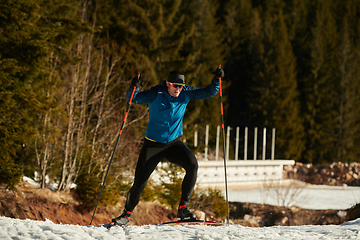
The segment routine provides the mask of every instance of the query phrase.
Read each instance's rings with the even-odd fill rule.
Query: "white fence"
[[[201,187],[224,187],[225,178],[224,161],[219,159],[226,159],[227,171],[227,181],[229,186],[248,184],[257,184],[269,180],[283,180],[283,166],[296,164],[294,160],[275,160],[275,128],[271,128],[271,148],[270,159],[266,161],[266,154],[267,144],[266,140],[267,128],[262,128],[262,139],[261,152],[261,160],[258,159],[258,130],[257,126],[253,130],[253,159],[248,161],[249,131],[248,127],[244,127],[243,146],[243,160],[239,160],[239,150],[240,128],[236,126],[235,139],[235,146],[234,150],[235,160],[229,160],[230,134],[232,129],[228,125],[225,138],[226,143],[225,156],[219,156],[220,134],[220,126],[217,126],[215,159],[209,159],[208,149],[209,135],[209,126],[206,126],[205,133],[205,143],[204,156],[199,158],[199,167],[197,184]],[[198,143],[198,134],[197,130],[194,134],[194,146],[196,147]]]
[[[227,181],[229,186],[233,186],[247,184],[258,184],[268,180],[283,180],[283,165],[292,165],[296,162],[293,160],[261,160],[253,161],[239,160],[237,161],[231,160],[226,162],[227,168]],[[197,184],[201,187],[216,187],[223,188],[225,180],[224,161],[198,161],[199,165],[198,176]]]
[[[283,165],[292,165],[296,162],[293,160],[261,160],[253,161],[237,160],[239,161],[231,160],[226,162],[227,168],[227,178],[228,186],[234,186],[254,184],[260,184],[270,180],[282,181],[283,177]],[[197,186],[202,188],[211,187],[216,187],[221,189],[225,187],[225,180],[224,161],[198,161],[199,166],[198,171]],[[162,162],[157,167],[157,171],[153,172],[152,179],[159,183],[161,178],[159,174],[161,171],[168,169],[168,162]],[[165,174],[166,177],[161,179],[166,182],[170,181]],[[184,172],[182,172],[182,176],[184,176]]]
[[[244,128],[243,147],[244,152],[243,159],[248,160],[249,132],[248,126]],[[253,130],[253,160],[257,160],[258,154],[258,129],[256,126]],[[229,160],[229,152],[231,143],[230,142],[230,136],[233,129],[229,126],[227,126],[226,131],[225,142],[226,146],[225,153],[225,158]],[[264,160],[266,159],[266,155],[267,143],[266,139],[267,133],[267,128],[263,128],[262,133],[261,159]],[[234,153],[235,151],[235,156],[234,160],[239,160],[240,156],[239,157],[240,136],[239,131],[240,133],[240,127],[236,127],[235,138],[235,146]],[[271,135],[271,153],[270,159],[274,161],[275,153],[275,128],[272,128]],[[208,158],[209,130],[209,125],[206,125],[205,132],[205,141],[204,158],[206,159]],[[216,148],[215,146],[216,151],[215,160],[219,160],[219,155],[220,133],[220,126],[217,126],[216,141]],[[194,133],[194,147],[198,147],[198,138],[199,132],[196,130]]]

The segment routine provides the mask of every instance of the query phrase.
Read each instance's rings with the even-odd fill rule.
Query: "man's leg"
[[[126,201],[125,208],[122,214],[118,218],[114,218],[113,222],[118,225],[125,225],[130,219],[133,210],[139,202],[141,193],[144,189],[150,176],[156,167],[160,160],[164,158],[163,147],[162,149],[163,144],[159,144],[146,140],[145,141],[144,145],[141,150],[135,171],[135,175],[134,182],[131,188],[128,193]]]
[[[182,193],[178,211],[178,220],[187,220],[196,218],[197,217],[188,210],[189,201],[193,191],[196,183],[198,167],[198,163],[196,158],[193,152],[178,138],[177,143],[166,149],[166,157],[165,157],[168,161],[180,166],[185,169],[186,173],[182,183]]]
[[[155,159],[146,161],[146,152],[147,150],[143,148],[140,153],[135,172],[134,182],[128,193],[126,201],[125,207],[128,211],[132,212],[138,203],[140,199],[141,193],[144,189],[145,188],[149,178],[159,161]]]

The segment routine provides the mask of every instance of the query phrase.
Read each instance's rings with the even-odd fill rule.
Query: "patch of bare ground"
[[[235,223],[241,221],[243,226],[257,227],[270,226],[288,226],[311,225],[317,225],[340,224],[348,220],[348,216],[347,211],[341,210],[318,210],[304,209],[296,207],[282,207],[265,204],[244,203],[236,202],[231,202],[230,207],[231,211],[230,216],[235,219]]]
[[[48,189],[41,189],[26,182],[22,181],[17,187],[17,191],[7,191],[3,189],[0,192],[0,216],[3,216],[20,219],[27,219],[44,221],[48,219],[55,223],[82,225],[88,225],[90,224],[94,209],[83,208],[78,201],[73,198],[71,194],[62,192],[54,192]],[[133,216],[129,224],[139,225],[150,224],[155,224],[167,221],[173,221],[176,217],[175,213],[163,207],[158,202],[140,202],[134,211]],[[110,223],[111,219],[120,215],[124,205],[125,200],[123,197],[116,206],[102,206],[97,209],[92,225]]]

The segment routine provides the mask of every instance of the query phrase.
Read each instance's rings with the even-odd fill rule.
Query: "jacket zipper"
[[[169,142],[170,132],[170,128],[172,120],[172,115],[173,107],[171,103],[171,96],[170,98],[170,103],[169,101],[170,105],[170,120],[168,126],[168,131],[167,142]]]

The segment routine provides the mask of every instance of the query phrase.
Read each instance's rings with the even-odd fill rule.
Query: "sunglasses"
[[[173,83],[169,82],[170,85],[175,88],[179,88],[182,89],[185,85],[186,84],[177,83]]]

